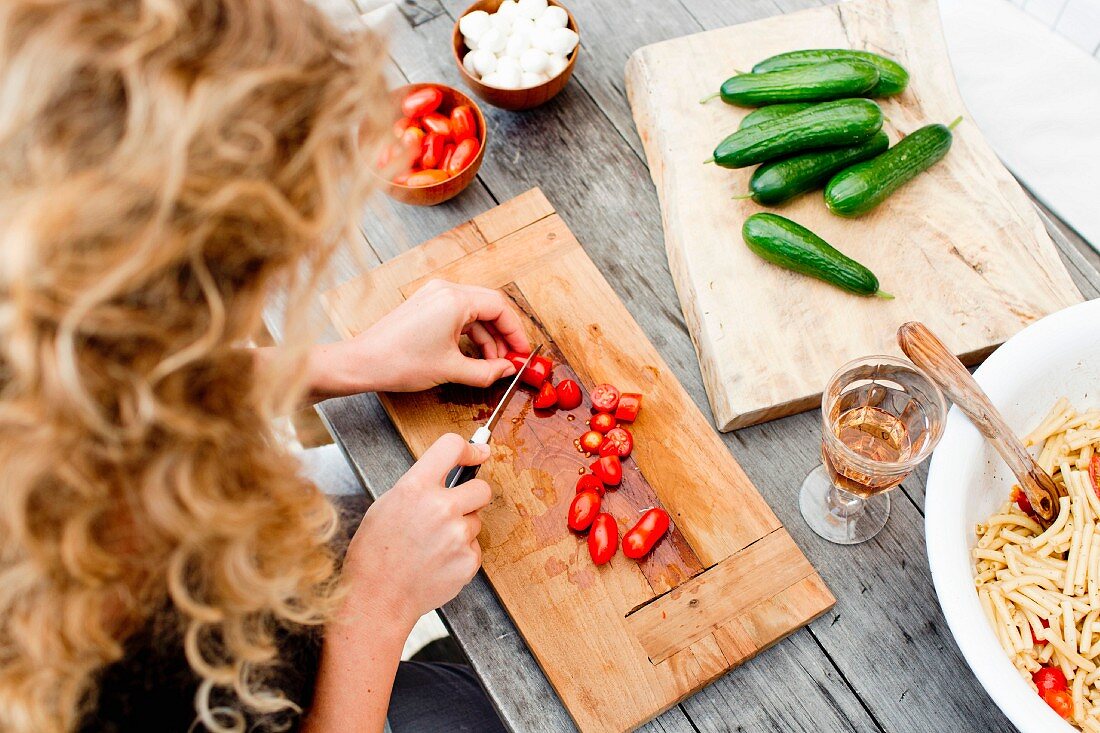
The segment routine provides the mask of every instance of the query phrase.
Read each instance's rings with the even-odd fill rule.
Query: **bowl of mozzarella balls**
[[[478,0],[466,10],[455,25],[453,36],[455,60],[468,85],[479,98],[494,106],[510,110],[528,109],[542,104],[559,93],[571,77],[579,52],[579,36],[574,18],[565,8],[554,0]]]

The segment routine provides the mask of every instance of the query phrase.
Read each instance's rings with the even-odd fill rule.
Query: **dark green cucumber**
[[[817,104],[808,109],[738,130],[728,136],[715,147],[712,161],[723,167],[738,168],[789,156],[807,150],[848,146],[862,143],[881,129],[883,118],[879,105],[865,99],[850,99]]]
[[[778,103],[823,101],[861,96],[869,92],[879,81],[879,72],[875,66],[864,61],[854,60],[842,60],[833,62],[795,67],[772,72],[741,74],[729,78],[722,84],[719,94],[724,102],[739,106],[754,107]]]
[[[780,266],[819,279],[852,293],[865,296],[894,297],[881,291],[877,277],[867,268],[841,253],[808,229],[786,218],[770,213],[758,213],[749,217],[743,225],[742,234],[746,245],[761,258]]]
[[[777,104],[761,107],[748,114],[740,123],[739,129],[750,127],[757,124],[791,114],[809,108],[815,104],[807,101],[798,103],[793,103]]]
[[[758,203],[767,205],[779,203],[811,190],[823,187],[834,174],[855,163],[867,160],[884,152],[889,146],[889,138],[881,129],[865,142],[854,146],[809,152],[765,164],[756,169],[749,182],[752,199]]]
[[[831,212],[840,216],[853,217],[866,213],[877,206],[896,190],[945,156],[952,145],[952,130],[962,117],[948,125],[936,124],[927,125],[909,134],[893,147],[874,158],[854,165],[835,175],[827,184],[824,193],[825,203]]]
[[[906,89],[909,79],[909,74],[905,68],[893,60],[871,52],[846,49],[815,49],[788,52],[773,56],[758,63],[751,69],[755,73],[764,73],[840,60],[860,60],[874,65],[879,73],[879,81],[868,93],[872,97],[881,97],[897,95]]]

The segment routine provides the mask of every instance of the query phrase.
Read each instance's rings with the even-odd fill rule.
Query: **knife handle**
[[[479,469],[480,465],[472,466],[456,466],[447,474],[444,485],[447,488],[451,488],[467,482],[476,477]],[[491,431],[486,425],[478,428],[474,435],[468,442],[472,444],[482,444],[487,445],[491,437]]]

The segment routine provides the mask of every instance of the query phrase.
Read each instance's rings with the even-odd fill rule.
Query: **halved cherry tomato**
[[[640,410],[641,405],[642,395],[637,393],[623,393],[620,398],[615,413],[616,420],[627,422],[631,422],[635,420]]]
[[[1094,493],[1096,493],[1099,498],[1100,496],[1100,454],[1095,454],[1091,457],[1088,471]]]
[[[441,164],[443,160],[446,144],[446,137],[434,132],[429,132],[426,136],[423,143],[423,150],[421,158],[421,165],[427,169],[442,169]]]
[[[604,436],[600,433],[591,430],[584,433],[579,440],[581,450],[589,454],[595,455],[599,453],[600,447],[604,441]]]
[[[458,105],[451,111],[450,120],[453,138],[457,143],[468,138],[477,138],[477,126],[476,117],[472,108],[468,105]]]
[[[443,100],[443,94],[440,89],[433,87],[425,87],[409,92],[402,102],[401,107],[402,112],[405,117],[416,118],[433,112],[439,107]]]
[[[544,381],[540,387],[539,392],[533,400],[533,406],[537,409],[551,409],[557,402],[557,394],[553,387],[549,381]]]
[[[668,514],[663,508],[655,507],[646,511],[635,525],[624,534],[622,542],[623,552],[628,558],[639,559],[649,553],[657,542],[668,531],[670,519]]]
[[[1064,719],[1068,720],[1072,717],[1073,711],[1073,702],[1072,697],[1068,691],[1063,690],[1048,692],[1043,698],[1052,709],[1060,716]],[[590,537],[590,547],[591,545],[591,535]]]
[[[455,149],[455,144],[447,143],[445,147],[443,159],[439,167],[440,170],[444,170],[446,172]]]
[[[592,523],[588,538],[588,546],[591,558],[596,565],[606,564],[614,555],[618,547],[618,526],[613,516],[607,513],[600,513]]]
[[[400,138],[406,129],[410,127],[419,127],[416,121],[408,117],[402,117],[395,122],[393,128],[395,137]]]
[[[558,404],[561,409],[568,410],[573,409],[581,404],[583,397],[580,387],[574,380],[567,379],[562,381],[556,386]]]
[[[576,487],[576,492],[579,493],[586,490],[596,490],[602,497],[606,490],[602,482],[597,477],[592,474],[583,474],[578,480]]]
[[[1068,684],[1065,675],[1059,667],[1044,666],[1032,674],[1033,681],[1037,686],[1040,696],[1044,696],[1049,692],[1064,690],[1068,689]]]
[[[452,157],[448,170],[451,175],[455,175],[467,167],[476,157],[480,148],[480,144],[476,138],[468,138],[463,140],[456,145],[455,153]]]
[[[445,181],[448,177],[445,172],[433,169],[424,169],[408,175],[405,185],[413,187],[418,187],[431,185]]]
[[[590,395],[594,408],[597,412],[608,413],[614,413],[620,398],[620,393],[617,388],[609,384],[600,384],[593,389]]]
[[[600,494],[593,490],[586,490],[576,494],[568,509],[567,523],[569,527],[575,531],[583,531],[589,528],[599,513],[601,498]]]
[[[625,458],[631,454],[634,444],[633,435],[625,428],[621,427],[617,427],[606,433],[605,439],[599,450],[601,456],[616,455],[620,458]]]
[[[615,486],[621,483],[622,477],[622,467],[618,456],[603,456],[589,466],[599,480],[606,485]]]
[[[593,415],[589,422],[591,429],[605,434],[616,426],[617,423],[613,415],[601,412]]]
[[[452,135],[452,129],[450,119],[443,115],[436,112],[423,115],[421,122],[424,128],[430,133],[435,133],[441,135],[445,138],[450,138]]]
[[[541,356],[536,356],[524,371],[521,377],[521,382],[536,388],[540,388],[543,382],[549,377],[553,367],[553,362],[548,358]],[[512,362],[517,370],[523,367],[529,355],[520,354],[516,352],[507,352],[505,358]]]

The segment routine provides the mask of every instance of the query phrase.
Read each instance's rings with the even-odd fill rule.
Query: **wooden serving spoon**
[[[902,351],[936,383],[950,400],[962,410],[983,435],[995,448],[1015,475],[1035,512],[1044,526],[1049,526],[1057,514],[1060,496],[1064,494],[1049,475],[1037,464],[984,392],[965,367],[933,332],[920,322],[913,321],[903,324],[898,330],[897,339]]]

